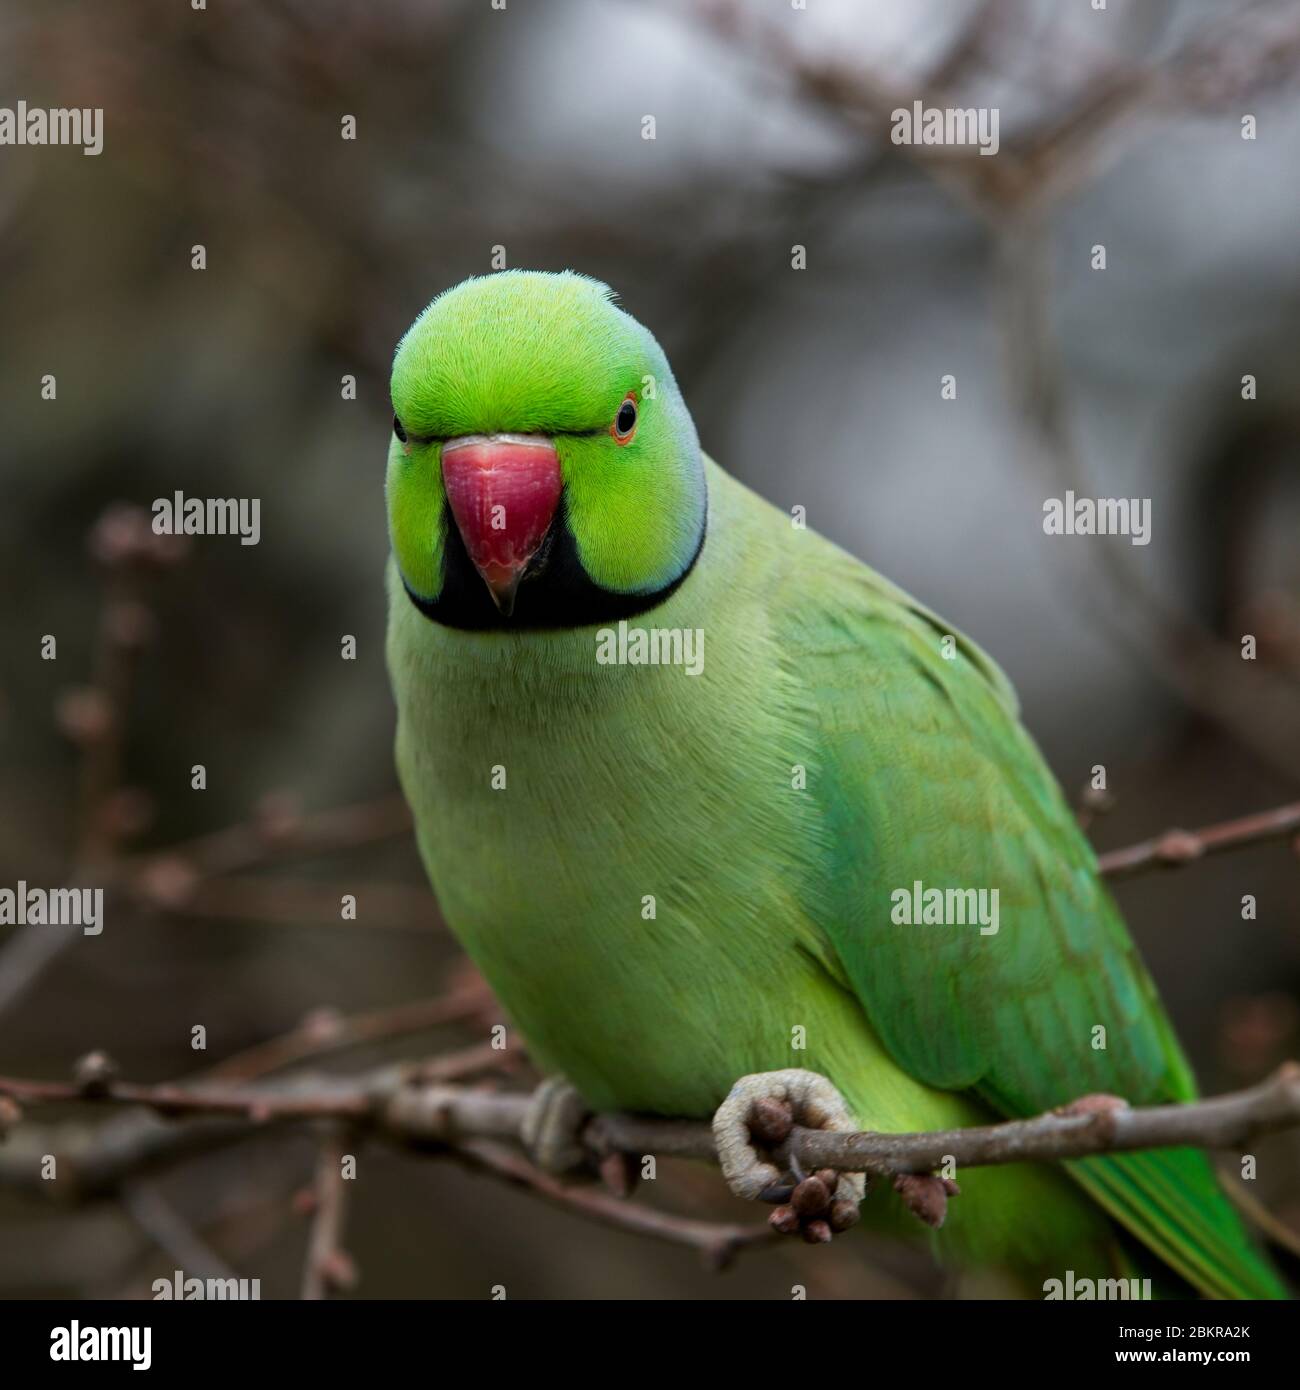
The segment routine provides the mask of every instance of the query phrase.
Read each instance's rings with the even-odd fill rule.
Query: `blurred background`
[[[208,6],[6,0],[0,8],[0,105],[103,107],[104,150],[0,147],[0,585],[0,885],[103,881],[113,890],[102,937],[0,927],[0,1073],[66,1079],[83,1053],[103,1048],[132,1081],[163,1081],[226,1063],[226,1077],[261,1075],[300,1055],[326,1070],[480,1047],[500,1012],[476,990],[424,884],[391,769],[393,714],[383,663],[387,374],[395,341],[433,294],[494,266],[579,270],[607,281],[666,347],[708,453],[966,629],[1002,663],[1021,693],[1026,721],[1072,798],[1103,764],[1110,798],[1085,813],[1099,848],[1262,810],[1300,797],[1300,5],[1285,3],[824,0],[708,4],[679,0],[214,1]],[[143,1168],[113,1158],[152,1128],[85,1107],[35,1107],[0,1148],[0,1296],[142,1295],[173,1268],[261,1277],[263,1297],[299,1294],[319,1143],[308,1128],[160,1149]],[[685,1250],[602,1227],[463,1167],[368,1145],[349,1197],[343,1296],[651,1297],[909,1296],[999,1293],[995,1276],[946,1279],[920,1251],[860,1245],[751,1251],[720,1275]],[[1300,1049],[1300,864],[1283,841],[1119,883],[1118,896],[1208,1092],[1246,1084]],[[214,536],[160,544],[140,518],[172,493],[261,499],[261,544]],[[914,101],[999,108],[1000,153],[891,145],[890,111]],[[1043,535],[1043,502],[1065,492],[1152,499],[1152,544]],[[643,1199],[701,1220],[758,1221],[708,1170],[673,1169]],[[1256,1196],[1300,1230],[1299,1140],[1265,1145]],[[32,1182],[32,1152],[65,1154],[73,1182]],[[343,892],[357,895],[358,921],[339,920]],[[248,1051],[289,1033],[287,1055]]]

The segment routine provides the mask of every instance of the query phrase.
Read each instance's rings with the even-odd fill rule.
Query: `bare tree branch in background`
[[[886,75],[799,51],[783,27],[754,21],[737,5],[715,2],[699,9],[698,17],[719,39],[753,54],[761,70],[789,83],[801,98],[868,133],[882,152],[907,161],[988,227],[997,245],[1006,352],[1015,403],[1035,453],[1061,487],[1093,495],[1072,437],[1060,350],[1049,322],[1048,221],[1050,211],[1083,182],[1094,177],[1144,123],[1180,111],[1215,111],[1294,82],[1300,77],[1300,7],[1257,4],[1207,25],[1167,56],[1144,64],[1119,59],[1085,70],[1081,81],[1066,82],[1054,113],[1002,143],[998,159],[982,159],[974,148],[888,144],[891,113],[919,99],[926,107],[962,106],[955,86],[989,50],[986,27],[998,7],[976,6],[944,60],[928,75]],[[1264,762],[1300,780],[1300,685],[1278,673],[1259,669],[1154,592],[1146,578],[1114,545],[1088,547],[1086,563],[1107,583],[1104,600],[1086,583],[1072,586],[1116,639],[1193,709],[1216,722]]]
[[[314,1210],[301,1296],[305,1300],[322,1300],[331,1290],[346,1289],[356,1282],[356,1274],[350,1259],[341,1246],[347,1190],[343,1167],[346,1151],[345,1130],[333,1129],[321,1144],[313,1198]]]
[[[1130,876],[1151,867],[1177,867],[1209,855],[1250,845],[1291,838],[1300,853],[1300,801],[1271,810],[1210,826],[1197,831],[1171,829],[1153,839],[1128,848],[1109,851],[1098,856],[1098,864],[1102,873],[1114,878]]]

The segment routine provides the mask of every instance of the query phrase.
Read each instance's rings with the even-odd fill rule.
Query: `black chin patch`
[[[593,625],[629,618],[658,606],[679,587],[694,567],[703,547],[706,527],[702,528],[694,555],[680,575],[666,587],[646,594],[621,594],[598,587],[581,567],[575,542],[567,523],[566,498],[562,495],[550,528],[523,576],[516,595],[513,614],[506,618],[498,609],[468,555],[459,531],[444,505],[443,526],[444,581],[438,597],[430,602],[405,588],[414,606],[431,620],[452,628],[475,631],[561,629]]]

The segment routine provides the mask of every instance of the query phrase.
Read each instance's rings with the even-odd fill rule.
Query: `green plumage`
[[[598,623],[542,630],[460,630],[426,618],[405,592],[440,582],[436,506],[437,446],[390,456],[390,666],[399,709],[397,761],[427,867],[445,915],[546,1068],[564,1073],[594,1106],[708,1117],[739,1075],[797,1066],[825,1074],[844,1094],[863,1129],[935,1129],[1033,1113],[1098,1090],[1140,1103],[1191,1098],[1194,1084],[1157,997],[1062,795],[1017,717],[1013,691],[987,656],[861,563],[765,503],[700,456],[665,362],[659,414],[642,417],[646,449],[671,476],[660,492],[651,477],[636,507],[599,508],[602,485],[626,460],[567,447],[564,430],[591,412],[585,376],[571,415],[546,419],[546,402],[583,357],[563,338],[584,332],[583,314],[616,316],[621,358],[599,369],[606,414],[659,348],[599,293],[575,313],[547,314],[552,285],[571,293],[572,276],[472,282],[488,325],[524,296],[534,307],[495,351],[488,331],[473,350],[493,363],[481,419],[460,413],[455,433],[525,427],[555,436],[567,495],[597,499],[570,516],[580,556],[617,547],[619,529],[684,505],[693,468],[707,486],[707,538],[686,578],[629,626],[703,632],[704,667],[598,664]],[[940,1255],[1004,1265],[1032,1280],[1113,1273],[1121,1228],[1196,1289],[1214,1296],[1281,1296],[1282,1288],[1249,1239],[1200,1152],[1182,1150],[968,1171],[935,1245]],[[891,916],[894,893],[924,887],[999,890],[999,927],[897,924]],[[435,324],[393,383],[398,410],[436,421],[447,376]],[[885,1190],[868,1196],[863,1215],[899,1229],[921,1231]],[[543,392],[512,365],[554,361]],[[670,516],[664,534],[687,534]]]

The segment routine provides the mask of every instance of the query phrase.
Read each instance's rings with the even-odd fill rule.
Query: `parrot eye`
[[[407,441],[408,436],[399,418],[394,415],[393,424],[393,430],[398,440],[404,443]]]
[[[621,444],[629,443],[636,429],[638,417],[636,402],[634,396],[630,394],[622,403],[611,428],[611,432],[616,441]]]

